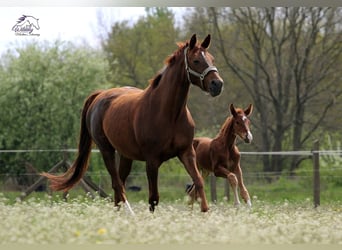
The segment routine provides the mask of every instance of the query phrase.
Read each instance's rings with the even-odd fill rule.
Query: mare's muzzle
[[[220,94],[222,90],[223,83],[224,82],[218,79],[215,79],[211,81],[209,86],[208,87],[208,91],[212,97],[214,97]]]
[[[189,83],[193,84],[192,83],[190,76],[191,75],[198,77],[200,81],[200,87],[204,90],[205,90],[204,83],[204,78],[211,72],[218,72],[217,68],[214,66],[209,66],[201,73],[199,73],[190,68],[188,63],[187,56],[188,47],[184,49],[184,54],[185,60],[184,58],[186,72]],[[213,79],[209,84],[209,86],[207,86],[207,90],[210,94],[213,98],[214,97],[220,94],[222,89],[223,83],[224,82],[220,79]]]

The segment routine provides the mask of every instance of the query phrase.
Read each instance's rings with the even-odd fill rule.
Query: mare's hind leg
[[[112,147],[107,149],[100,149],[106,167],[108,171],[111,176],[112,182],[112,187],[114,191],[115,199],[115,206],[119,206],[120,201],[126,203],[126,199],[124,187],[121,180],[120,179],[116,168],[115,159],[115,151]]]
[[[131,171],[132,165],[132,160],[125,157],[121,155],[120,156],[119,173],[120,178],[124,186],[125,186],[126,182],[126,180]]]

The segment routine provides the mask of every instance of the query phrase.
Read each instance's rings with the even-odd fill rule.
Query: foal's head
[[[233,131],[234,129],[234,134],[238,136],[247,143],[249,143],[252,141],[253,137],[249,127],[250,123],[250,121],[248,118],[251,114],[253,110],[253,105],[251,104],[244,110],[239,108],[235,108],[233,104],[231,104],[230,107],[230,111],[233,117],[232,121]]]
[[[214,57],[206,50],[210,44],[211,36],[209,35],[205,38],[201,44],[197,44],[197,39],[195,34],[194,34],[184,48],[184,55],[185,65],[187,76],[189,82],[200,87],[203,90],[210,93],[211,96],[216,96],[220,94],[222,89],[223,84],[223,80],[219,75],[217,69],[213,64]]]

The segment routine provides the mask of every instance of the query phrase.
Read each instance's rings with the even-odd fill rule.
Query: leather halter
[[[201,88],[204,89],[203,80],[207,74],[211,71],[219,72],[215,66],[209,66],[201,73],[199,73],[191,69],[188,64],[187,56],[187,52],[189,48],[190,47],[188,47],[184,49],[185,63],[185,68],[187,72],[188,81],[192,84],[190,77],[190,74],[195,75],[193,76],[199,77],[201,84]]]

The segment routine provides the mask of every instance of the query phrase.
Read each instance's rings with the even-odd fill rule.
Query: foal
[[[243,182],[242,171],[240,165],[240,154],[236,142],[237,137],[239,137],[247,143],[251,142],[253,138],[249,128],[250,121],[247,117],[251,115],[253,108],[252,103],[244,110],[240,108],[235,108],[233,104],[230,104],[230,111],[232,116],[228,117],[222,126],[217,136],[213,139],[205,137],[194,138],[193,143],[196,154],[197,165],[202,172],[202,175],[205,179],[211,171],[218,177],[227,178],[234,192],[234,203],[237,207],[240,203],[238,195],[238,186],[240,189],[240,194],[249,207],[251,207],[251,202],[249,194]],[[193,184],[187,191],[191,198],[190,203],[192,205],[196,197],[193,186]]]

